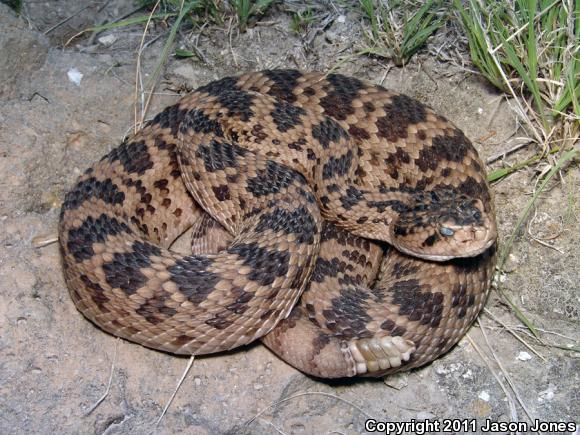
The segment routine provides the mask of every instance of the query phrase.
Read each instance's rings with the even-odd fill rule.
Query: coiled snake
[[[156,116],[145,127],[88,169],[64,199],[59,222],[59,237],[66,282],[75,305],[87,318],[108,332],[149,347],[179,354],[207,354],[234,348],[259,338],[281,358],[303,371],[319,377],[378,375],[422,365],[448,350],[461,338],[484,304],[494,268],[496,231],[494,212],[482,164],[469,140],[454,125],[422,104],[406,96],[338,74],[303,73],[292,70],[270,70],[217,80],[192,92]],[[178,236],[193,226],[192,255],[180,255],[168,249]]]

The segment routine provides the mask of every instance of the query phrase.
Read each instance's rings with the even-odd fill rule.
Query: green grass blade
[[[484,35],[485,31],[482,27],[477,15],[484,14],[476,1],[470,0],[470,5],[467,11],[460,0],[454,0],[453,4],[455,9],[460,15],[462,24],[465,29],[468,40],[468,45],[473,63],[492,84],[499,89],[505,92],[509,91],[500,74],[495,64],[487,51],[487,46]]]
[[[503,45],[502,48],[506,55],[506,59],[509,65],[513,67],[517,72],[519,76],[524,82],[527,89],[531,94],[536,106],[537,111],[542,121],[545,131],[549,131],[549,126],[545,117],[545,113],[544,100],[543,100],[538,86],[538,82],[530,77],[529,72],[520,60],[511,42],[506,39],[503,35],[499,35]]]
[[[524,60],[528,68],[530,79],[532,82],[537,83],[538,73],[538,63],[537,54],[536,37],[534,21],[536,9],[536,0],[528,0],[528,17],[527,39],[526,44],[527,50],[523,53],[525,57]]]
[[[264,12],[275,0],[259,0],[254,3],[250,9],[249,16],[251,16],[255,14],[260,14]]]
[[[512,166],[504,168],[500,168],[488,173],[487,178],[488,182],[492,183],[501,179],[525,167],[527,167],[539,161],[544,158],[546,154],[542,152],[522,162],[517,163]],[[561,150],[559,147],[555,147],[550,150],[548,154],[553,154]]]
[[[127,19],[112,23],[108,23],[101,25],[88,28],[84,30],[84,32],[91,31],[101,31],[116,28],[123,27],[136,24],[141,24],[147,22],[150,18],[152,21],[157,19],[164,20],[173,17],[177,15],[176,13],[159,13],[151,16],[149,15],[145,15]]]
[[[563,345],[549,344],[550,347],[558,348],[558,349],[580,353],[580,348],[576,347],[568,347]]]
[[[360,4],[362,9],[366,16],[369,20],[371,24],[371,30],[373,39],[378,38],[378,25],[373,0],[360,0]]]
[[[4,0],[4,4],[5,3],[10,7],[18,14],[20,14],[22,10],[22,0]]]
[[[436,30],[443,24],[443,20],[437,17],[435,13],[431,12],[434,5],[434,0],[429,0],[417,11],[413,15],[410,20],[405,23],[403,32],[404,34],[403,41],[401,44],[401,49],[402,55],[406,61],[410,59]]]
[[[518,306],[514,304],[510,297],[504,292],[504,290],[499,287],[496,289],[505,300],[513,311],[515,315],[532,333],[535,337],[539,339],[540,335],[537,329],[534,325],[525,315],[519,308]]]
[[[185,3],[183,7],[172,26],[169,36],[166,42],[163,47],[161,55],[157,63],[153,73],[147,83],[145,89],[152,89],[153,84],[156,82],[163,66],[169,55],[170,50],[175,40],[176,35],[181,23],[184,18],[196,5],[198,1],[190,1],[192,2]]]
[[[559,112],[564,112],[568,107],[572,106],[572,112],[578,117],[580,117],[580,105],[579,101],[580,91],[580,62],[577,57],[573,57],[568,65],[567,69],[565,72],[565,87],[564,91],[554,106],[553,110]]]
[[[196,55],[197,54],[192,51],[183,49],[176,49],[175,52],[175,56],[182,58],[186,58],[195,57]]]

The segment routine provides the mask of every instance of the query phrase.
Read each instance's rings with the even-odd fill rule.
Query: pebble
[[[83,75],[77,68],[72,68],[68,70],[67,74],[69,81],[73,82],[75,85],[80,86]]]
[[[110,35],[103,36],[99,38],[98,37],[98,42],[102,45],[106,47],[109,47],[116,42],[117,38],[115,35],[109,34]]]
[[[527,361],[532,359],[532,357],[528,352],[522,351],[518,353],[517,359],[523,361]]]

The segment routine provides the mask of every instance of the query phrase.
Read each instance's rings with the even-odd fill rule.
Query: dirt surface
[[[21,19],[0,3],[0,58],[5,59],[0,66],[0,225],[0,433],[167,433],[347,434],[364,433],[364,421],[370,417],[384,422],[417,419],[476,418],[480,426],[487,420],[508,422],[514,413],[520,421],[580,421],[580,361],[576,352],[545,346],[532,339],[495,290],[480,321],[452,351],[427,367],[387,379],[325,382],[300,374],[259,344],[225,354],[196,359],[162,421],[155,426],[189,360],[118,340],[96,328],[76,311],[63,281],[57,243],[37,248],[39,240],[56,236],[57,219],[63,196],[83,169],[114,147],[133,126],[136,56],[142,28],[131,27],[82,38],[63,49],[62,42],[85,26],[119,17],[135,7],[130,1],[99,2],[65,0],[51,2],[25,1]],[[567,171],[541,198],[524,233],[517,238],[504,275],[497,277],[500,286],[540,330],[545,343],[578,347],[579,293],[578,171]],[[228,37],[223,29],[207,27],[196,43],[204,59],[171,59],[147,117],[178,98],[174,91],[194,87],[223,76],[264,68],[285,67],[326,71],[361,41],[359,16],[338,9],[333,21],[314,36],[307,50],[303,39],[289,31],[290,16],[277,7],[245,34]],[[474,142],[485,160],[510,149],[517,124],[508,103],[475,76],[460,68],[437,62],[425,53],[404,69],[390,68],[386,62],[359,57],[342,64],[338,70],[419,98],[456,123]],[[534,168],[518,172],[493,187],[502,241],[512,233],[519,215],[534,188]],[[162,35],[143,51],[140,70],[152,73],[169,29],[155,25],[147,41]],[[534,152],[532,146],[493,164],[493,168],[523,160]],[[512,327],[539,355],[526,347],[495,320]],[[113,372],[109,395],[95,409],[89,412],[106,390]],[[185,29],[179,41],[194,43]],[[71,81],[76,71],[83,75],[79,84]],[[73,19],[50,30],[74,12]]]

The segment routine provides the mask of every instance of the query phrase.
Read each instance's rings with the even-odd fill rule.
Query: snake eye
[[[448,237],[453,236],[454,234],[454,230],[451,229],[446,227],[440,227],[439,231],[441,235]]]

